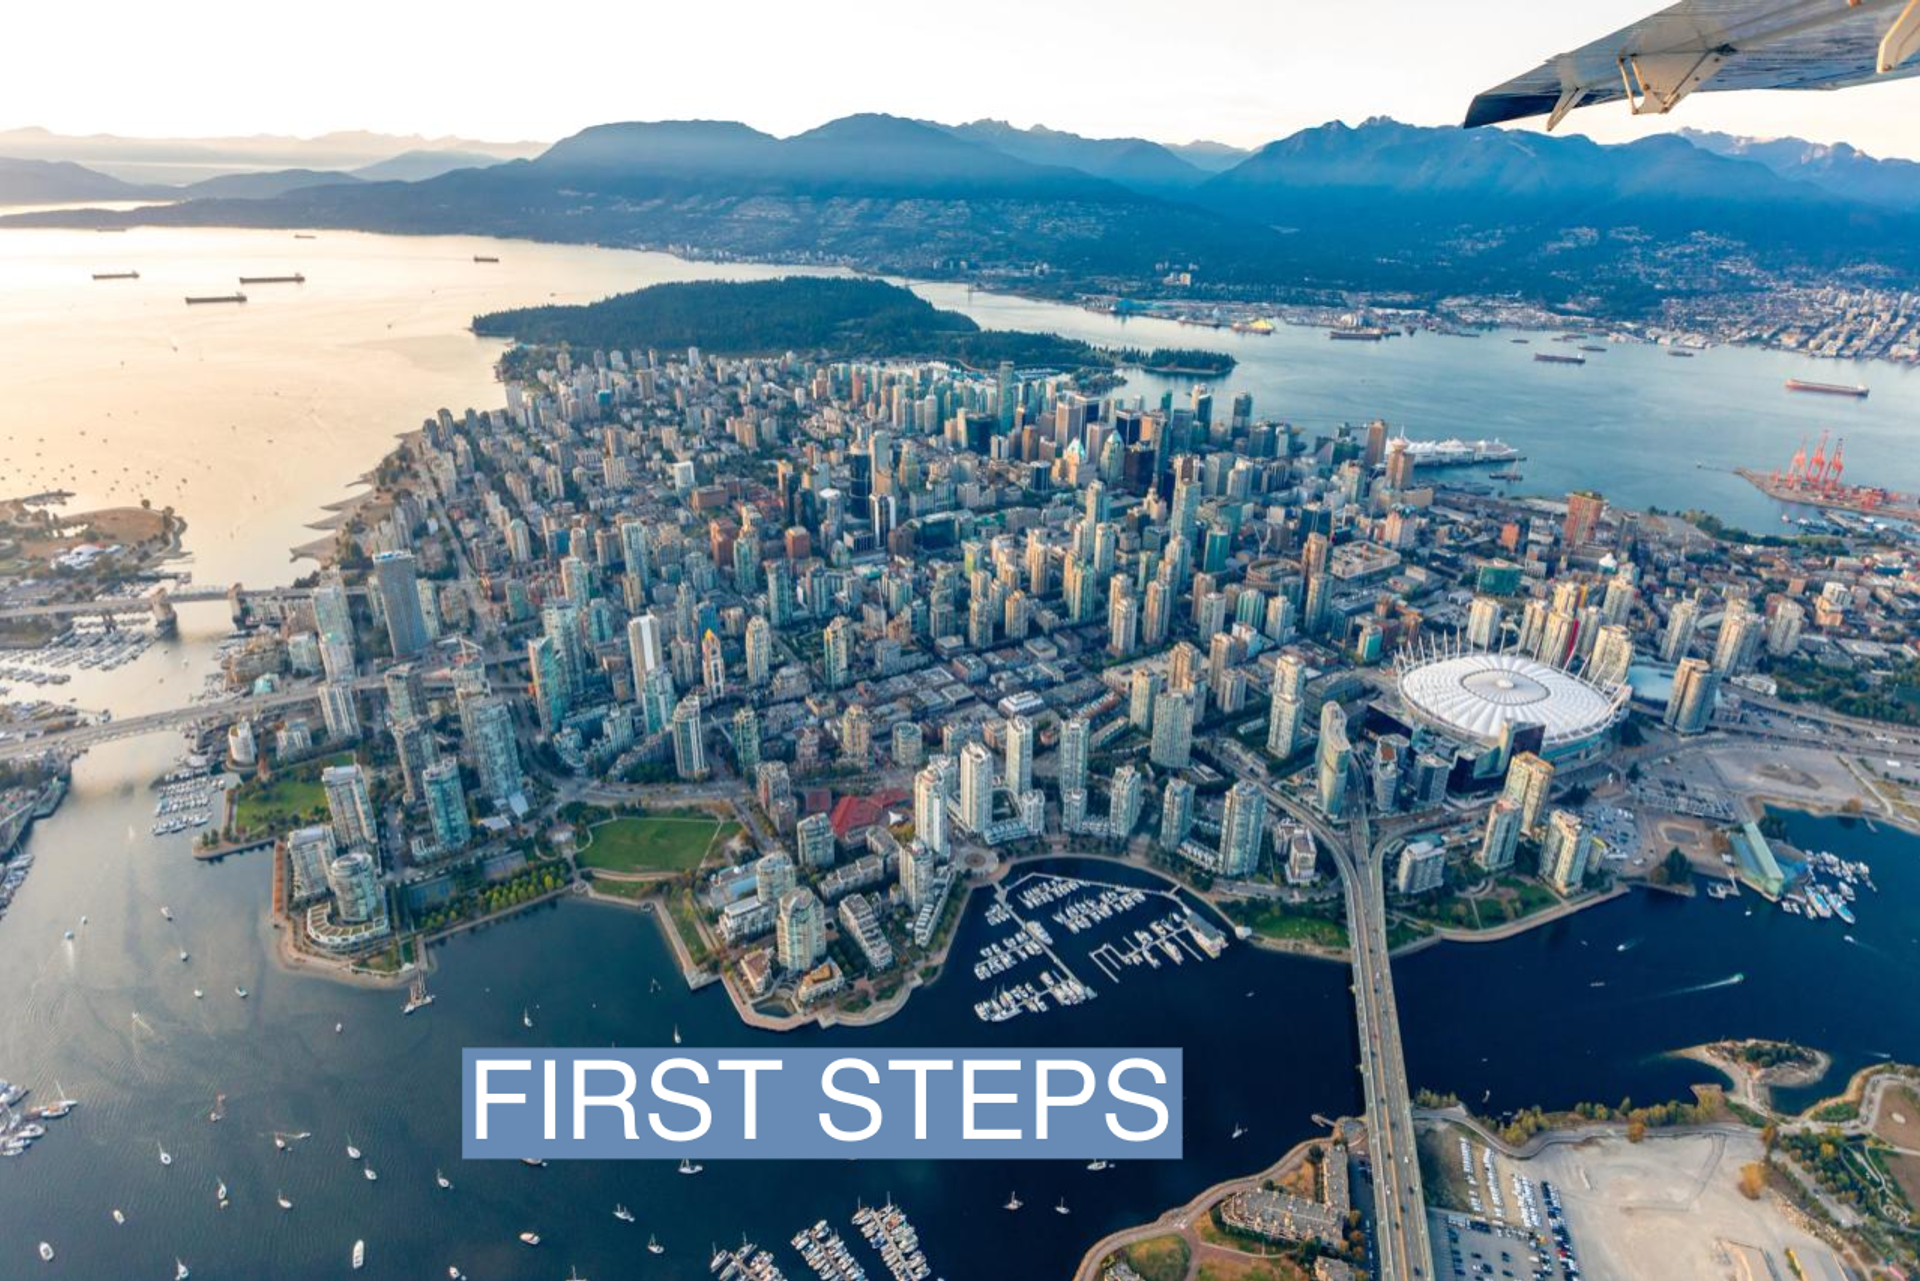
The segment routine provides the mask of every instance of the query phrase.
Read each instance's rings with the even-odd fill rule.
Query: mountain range
[[[1176,148],[1142,139],[1098,139],[985,119],[955,126],[863,113],[784,139],[726,120],[616,123],[587,128],[531,156],[409,178],[404,159],[339,174],[305,168],[222,178],[171,193],[181,203],[128,215],[40,214],[34,220],[84,226],[106,221],[478,233],[847,265],[928,276],[1021,276],[1036,290],[1147,292],[1174,270],[1192,277],[1183,289],[1221,296],[1333,301],[1352,289],[1425,297],[1498,294],[1614,312],[1648,311],[1673,293],[1760,289],[1767,277],[1803,273],[1911,288],[1920,271],[1920,164],[1873,160],[1850,148],[1667,134],[1617,146],[1523,131],[1415,127],[1384,119],[1308,128],[1245,155],[1207,142]],[[0,201],[141,199],[75,164],[0,162]]]

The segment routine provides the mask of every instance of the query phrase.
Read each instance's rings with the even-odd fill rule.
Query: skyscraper
[[[1717,689],[1720,676],[1705,660],[1695,657],[1686,657],[1676,667],[1672,688],[1663,716],[1663,723],[1684,736],[1703,732],[1709,727],[1717,696]]]
[[[743,779],[753,778],[761,759],[760,724],[757,711],[752,706],[743,706],[736,711],[732,720],[733,741],[736,770]]]
[[[383,914],[377,871],[372,857],[363,851],[351,851],[334,859],[328,867],[327,878],[334,902],[335,919],[347,924],[363,924]]]
[[[1192,784],[1176,776],[1170,779],[1163,790],[1159,845],[1165,851],[1177,851],[1192,828],[1195,789]]]
[[[482,791],[497,804],[505,804],[511,797],[524,791],[524,779],[521,769],[511,710],[503,700],[489,697],[475,705],[470,718],[473,738],[471,749]]]
[[[1631,636],[1626,626],[1619,624],[1607,624],[1600,628],[1588,661],[1585,674],[1588,680],[1605,688],[1625,682],[1634,656]]]
[[[799,865],[811,869],[821,869],[833,866],[835,859],[835,836],[831,821],[827,813],[817,813],[800,820],[795,835]]]
[[[1528,752],[1515,755],[1509,763],[1502,798],[1519,807],[1521,832],[1532,832],[1542,820],[1551,792],[1556,767],[1536,754]]]
[[[429,817],[436,841],[442,850],[453,851],[464,848],[469,842],[471,833],[464,790],[457,761],[450,758],[437,761],[423,771],[422,780]]]
[[[374,573],[385,616],[391,650],[395,657],[406,657],[424,650],[430,642],[420,600],[415,559],[409,551],[389,551],[376,554],[373,558]]]
[[[1502,608],[1499,602],[1491,597],[1475,596],[1469,607],[1466,637],[1470,645],[1478,649],[1490,651],[1498,648],[1501,636]]]
[[[1006,784],[1016,797],[1030,790],[1032,785],[1033,725],[1026,716],[1014,716],[1006,723],[1005,750],[1005,772]]]
[[[770,677],[772,654],[772,629],[765,617],[756,614],[747,624],[744,641],[746,678],[748,686],[756,688],[766,685]]]
[[[1171,770],[1186,769],[1190,762],[1195,699],[1191,694],[1168,691],[1155,700],[1149,759],[1154,765]]]
[[[1088,752],[1090,725],[1084,716],[1075,716],[1062,724],[1059,749],[1059,784],[1062,791],[1086,788],[1088,775]]]
[[[993,757],[982,742],[970,742],[961,750],[959,770],[959,804],[963,825],[976,836],[983,835],[991,824],[994,781]]]
[[[327,767],[322,774],[322,785],[327,801],[336,843],[347,850],[377,847],[378,823],[364,775],[359,765],[351,763]]]
[[[1339,704],[1330,699],[1322,706],[1316,776],[1317,796],[1321,810],[1330,818],[1339,819],[1346,815],[1352,749],[1348,737],[1346,716]]]
[[[1490,807],[1482,841],[1475,859],[1481,868],[1489,872],[1501,872],[1512,865],[1521,829],[1521,810],[1516,803],[1503,797],[1495,800]]]
[[[853,625],[844,615],[835,618],[825,627],[823,635],[823,667],[825,682],[829,688],[839,688],[847,683],[851,669],[853,648]]]
[[[915,841],[939,855],[944,855],[948,847],[946,823],[947,813],[943,762],[931,762],[916,774],[914,784]]]
[[[825,912],[811,888],[799,887],[787,891],[778,901],[776,920],[776,944],[777,958],[782,969],[794,975],[813,969],[825,952]]]
[[[1715,643],[1712,664],[1715,671],[1725,676],[1737,675],[1751,669],[1763,632],[1763,621],[1746,599],[1736,597],[1728,602]]]
[[[1677,601],[1671,609],[1659,652],[1663,662],[1676,664],[1688,654],[1696,629],[1699,608],[1696,599],[1688,598]]]
[[[1567,500],[1567,513],[1563,526],[1563,541],[1569,550],[1590,544],[1594,539],[1605,510],[1605,499],[1596,491],[1576,491],[1569,494]]]
[[[1267,802],[1265,794],[1252,782],[1240,780],[1231,787],[1226,798],[1219,852],[1219,872],[1233,878],[1251,876],[1257,870],[1264,842]]]
[[[680,700],[673,712],[671,727],[677,777],[684,781],[705,780],[708,770],[705,762],[700,697],[696,694],[689,694]]]
[[[1548,820],[1540,858],[1541,875],[1555,890],[1564,895],[1579,888],[1586,872],[1593,840],[1592,834],[1586,831],[1579,815],[1569,810],[1554,810]]]

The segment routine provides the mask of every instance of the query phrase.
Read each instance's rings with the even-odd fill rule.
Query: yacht
[[[523,1164],[535,1168],[544,1168],[547,1163],[544,1159],[531,1157],[521,1158]]]
[[[350,1135],[347,1135],[346,1152],[350,1159],[360,1160],[362,1154],[361,1151],[353,1142]]]
[[[276,1199],[279,1206],[282,1210],[290,1210],[294,1204],[285,1195],[283,1190],[277,1194]]]
[[[1010,1198],[1003,1208],[1009,1211],[1018,1211],[1024,1204],[1020,1199],[1015,1191],[1010,1194]]]
[[[622,1204],[617,1204],[613,1212],[614,1218],[627,1223],[635,1222],[636,1218],[629,1209]]]
[[[163,1146],[159,1146],[159,1157],[160,1163],[164,1166],[170,1166],[173,1159],[170,1154],[166,1152]]]
[[[519,1240],[524,1244],[531,1246],[538,1246],[541,1239],[538,1234],[530,1231],[526,1231],[519,1234]]]
[[[1062,1215],[1069,1215],[1071,1212],[1067,1206],[1063,1196],[1055,1208],[1056,1213]]]
[[[116,1225],[124,1225],[125,1221],[125,1216],[122,1210],[115,1208],[112,1212],[112,1217]]]
[[[44,1242],[39,1243],[38,1250],[41,1258],[45,1261],[52,1261],[54,1257],[54,1251],[52,1246],[48,1242]]]
[[[413,982],[409,997],[402,1010],[403,1015],[410,1015],[432,1004],[435,997],[426,990],[424,976],[417,976]]]
[[[435,1180],[438,1187],[444,1190],[448,1190],[452,1188],[451,1181],[441,1171],[436,1170]]]
[[[363,1239],[355,1241],[352,1251],[351,1263],[353,1270],[359,1270],[363,1268],[365,1260],[365,1243]]]
[[[650,1235],[647,1248],[650,1253],[657,1255],[664,1254],[664,1246],[658,1243],[656,1236]]]
[[[700,1173],[704,1169],[703,1165],[693,1163],[688,1159],[683,1157],[678,1169],[679,1173],[683,1175],[694,1175]]]
[[[377,1172],[369,1165],[363,1167],[363,1174],[366,1180],[371,1181],[376,1181],[378,1177]]]

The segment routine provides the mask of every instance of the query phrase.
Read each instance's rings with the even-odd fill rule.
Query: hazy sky
[[[917,0],[629,0],[625,3],[355,0],[302,7],[251,0],[197,0],[183,7],[144,0],[97,0],[86,4],[17,4],[8,15],[9,66],[0,87],[0,128],[37,123],[59,131],[179,136],[267,132],[309,135],[346,127],[503,140],[557,138],[589,124],[627,119],[733,118],[785,135],[853,111],[873,110],[952,122],[988,116],[1100,136],[1139,135],[1174,142],[1204,137],[1253,146],[1321,121],[1384,114],[1419,123],[1458,123],[1472,94],[1660,7],[1660,0],[978,0],[940,4]],[[1841,92],[1699,95],[1665,118],[1632,120],[1620,104],[1577,111],[1568,124],[1610,141],[1681,125],[1852,142],[1873,153],[1920,156],[1920,80]]]

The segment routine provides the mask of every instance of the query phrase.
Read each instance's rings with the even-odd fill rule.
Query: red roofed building
[[[838,841],[848,843],[875,825],[891,825],[897,821],[903,821],[910,806],[911,792],[899,789],[884,789],[864,796],[846,796],[841,798],[831,811],[830,820]]]

